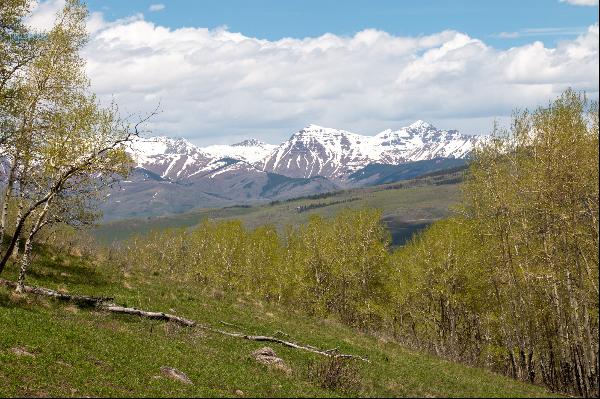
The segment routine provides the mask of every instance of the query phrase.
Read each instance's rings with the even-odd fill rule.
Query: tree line
[[[486,367],[524,381],[543,384],[555,391],[586,396],[598,396],[598,104],[590,104],[584,95],[569,90],[546,107],[517,113],[508,132],[497,130],[495,136],[476,150],[464,180],[462,200],[453,217],[437,222],[397,251],[390,252],[390,239],[377,210],[345,210],[330,220],[314,215],[304,226],[290,227],[281,235],[269,225],[248,231],[239,221],[206,221],[193,230],[164,230],[131,239],[123,244],[112,259],[127,268],[138,268],[144,272],[163,274],[179,280],[195,282],[209,290],[249,296],[317,316],[334,317],[353,327],[392,335],[397,341],[455,360]]]
[[[351,197],[353,198],[348,198],[346,199],[329,202],[312,203],[310,204],[302,205],[298,206],[295,208],[298,213],[300,213],[324,207],[335,205],[352,202],[359,200],[361,199],[357,197]]]
[[[414,339],[437,352],[484,363],[513,377],[533,382],[540,381],[555,390],[586,396],[598,396],[598,103],[589,103],[584,95],[569,90],[547,107],[531,112],[516,112],[509,131],[477,150],[464,185],[462,204],[455,217],[436,225],[397,254],[398,264],[397,318],[401,318],[400,331],[413,331]]]

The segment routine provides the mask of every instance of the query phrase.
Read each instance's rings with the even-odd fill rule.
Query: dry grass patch
[[[309,365],[308,374],[310,380],[317,384],[321,388],[338,391],[349,394],[355,394],[361,391],[362,381],[357,365],[352,359],[348,359],[337,357],[330,357],[326,359],[314,362]]]

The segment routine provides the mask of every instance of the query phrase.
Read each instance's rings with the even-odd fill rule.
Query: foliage
[[[568,90],[546,108],[516,113],[510,131],[492,140],[476,152],[464,187],[464,199],[459,216],[437,224],[394,256],[397,267],[394,322],[399,334],[410,333],[413,340],[425,347],[456,358],[486,365],[520,379],[543,383],[555,390],[590,396],[598,396],[598,105],[589,105],[583,95]]]
[[[127,123],[119,118],[116,106],[103,107],[90,91],[83,58],[79,54],[87,40],[86,24],[87,8],[78,0],[68,0],[57,15],[53,28],[43,32],[32,31],[23,23],[30,5],[28,1],[11,0],[0,7],[2,51],[9,54],[0,67],[2,82],[0,97],[1,151],[3,167],[3,189],[0,228],[0,245],[10,225],[15,226],[7,246],[0,251],[0,272],[2,272],[10,256],[18,254],[21,237],[25,242],[21,259],[20,288],[30,263],[31,247],[36,236],[44,227],[61,223],[77,227],[91,223],[100,216],[96,207],[103,194],[103,190],[117,178],[126,175],[131,167],[131,161],[122,144],[130,140],[137,131],[137,124],[134,132]],[[10,214],[11,206],[17,212]]]
[[[273,226],[265,226],[249,231],[238,221],[212,222],[207,220],[192,231],[176,230],[156,231],[143,238],[136,237],[121,244],[121,262],[128,267],[146,268],[182,280],[193,280],[224,292],[247,293],[263,300],[298,306],[310,314],[337,315],[350,325],[371,328],[381,322],[381,303],[385,298],[384,282],[387,258],[387,233],[380,221],[380,212],[368,210],[354,212],[347,210],[330,221],[315,215],[306,226],[288,230],[285,240],[281,240]]]
[[[306,374],[310,365],[321,360],[319,355],[280,346],[273,347],[294,372],[287,374],[263,367],[248,355],[265,344],[175,326],[159,321],[100,312],[45,298],[16,294],[0,286],[0,397],[132,397],[234,397],[237,389],[243,391],[245,397],[339,397],[359,395],[322,388]],[[324,348],[339,347],[340,352],[357,354],[371,358],[371,363],[357,364],[361,397],[432,397],[455,396],[478,397],[547,397],[551,394],[541,387],[516,381],[485,370],[466,366],[421,353],[405,350],[402,346],[363,334],[336,321],[311,318],[279,305],[256,301],[243,295],[214,299],[210,293],[204,293],[202,283],[192,281],[178,282],[165,274],[154,275],[143,270],[121,273],[109,264],[101,264],[97,260],[71,256],[47,246],[38,246],[34,251],[34,259],[28,284],[66,290],[74,294],[114,296],[117,303],[140,308],[175,313],[207,325],[223,327],[219,321],[234,323],[238,329],[262,335],[290,334],[288,339]],[[189,386],[160,376],[161,366],[173,367],[185,373],[195,383]],[[35,356],[18,356],[12,348],[22,348]],[[7,267],[5,278],[15,279],[18,271]]]
[[[333,317],[360,330],[392,335],[396,340],[449,358],[483,366],[522,380],[545,384],[553,390],[587,396],[598,395],[598,106],[588,104],[584,96],[569,90],[546,108],[516,114],[510,131],[502,132],[475,152],[463,188],[463,200],[455,216],[436,223],[405,246],[390,254],[388,234],[377,211],[348,209],[329,219],[313,214],[306,223],[279,234],[271,225],[248,231],[240,221],[206,221],[192,230],[158,231],[126,241],[115,255],[126,268],[168,275],[178,281],[192,281],[208,289],[228,295],[241,295],[277,304],[318,317]]]

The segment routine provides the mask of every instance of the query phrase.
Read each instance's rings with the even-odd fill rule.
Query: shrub
[[[345,358],[332,356],[320,361],[314,362],[309,365],[308,373],[309,379],[320,386],[321,388],[340,391],[346,393],[359,393],[361,386],[361,377],[357,366],[354,360]]]

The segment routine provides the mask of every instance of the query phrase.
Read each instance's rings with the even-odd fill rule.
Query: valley
[[[379,185],[414,178],[427,173],[463,166],[474,147],[487,138],[465,136],[453,130],[440,130],[422,120],[395,131],[389,129],[374,136],[364,136],[346,131],[310,125],[293,134],[288,140],[276,147],[251,138],[235,145],[218,145],[198,147],[185,140],[164,137],[136,138],[126,148],[135,163],[135,168],[128,178],[113,187],[102,206],[105,221],[135,217],[152,217],[185,212],[198,208],[209,208],[239,205],[252,205],[341,190]]]
[[[460,181],[464,172],[461,167],[459,170],[440,172],[431,176],[378,186],[349,189],[286,200],[277,200],[262,204],[230,206],[218,208],[203,208],[183,213],[156,217],[131,218],[104,223],[93,230],[93,235],[103,243],[110,243],[155,230],[170,228],[193,228],[205,219],[218,220],[240,219],[248,228],[255,228],[264,224],[272,224],[282,231],[288,226],[297,226],[307,221],[312,215],[333,216],[346,207],[355,209],[366,208],[377,208],[382,210],[384,221],[390,232],[393,246],[401,245],[417,231],[425,227],[434,221],[449,215],[451,206],[459,201],[460,193]]]

